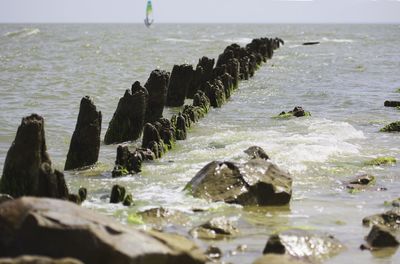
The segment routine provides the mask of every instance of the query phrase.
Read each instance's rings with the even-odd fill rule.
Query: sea
[[[390,201],[400,197],[400,163],[383,166],[366,166],[365,162],[377,157],[390,156],[400,159],[400,134],[378,132],[384,125],[400,120],[400,109],[384,107],[384,100],[400,100],[400,25],[378,24],[331,25],[299,24],[157,24],[149,29],[140,24],[0,24],[0,170],[2,171],[7,152],[14,139],[22,118],[34,112],[45,117],[45,129],[48,152],[55,168],[63,170],[71,138],[76,123],[81,97],[89,95],[103,115],[102,140],[120,98],[135,81],[145,82],[153,69],[171,71],[174,64],[188,63],[195,66],[201,57],[217,58],[227,45],[234,43],[244,46],[254,38],[265,37],[280,37],[286,44],[274,52],[273,58],[263,65],[250,80],[241,82],[231,98],[221,108],[212,110],[189,130],[187,140],[177,142],[175,148],[158,160],[144,163],[142,173],[119,178],[111,178],[117,145],[101,145],[98,164],[85,170],[64,172],[70,191],[75,193],[81,185],[88,189],[88,198],[82,206],[107,215],[129,226],[146,229],[156,228],[190,237],[204,250],[211,245],[219,247],[223,253],[221,261],[225,263],[251,263],[260,256],[270,235],[284,230],[295,229],[330,233],[347,247],[341,254],[319,259],[325,263],[400,263],[400,250],[362,251],[358,249],[371,229],[362,225],[362,218],[391,210]],[[248,158],[243,151],[253,145],[261,146],[279,167],[289,172],[293,180],[293,195],[289,207],[245,207],[220,203],[213,203],[191,197],[182,188],[205,165],[213,160],[241,162]],[[229,219],[241,230],[235,237],[216,240],[203,240],[191,237],[190,229],[212,218],[222,216]],[[165,221],[156,226],[139,221],[136,212],[157,207],[179,211],[188,217],[188,221]],[[108,203],[111,187],[115,184],[124,185],[133,196],[136,205],[130,207]],[[376,176],[376,186],[364,191],[350,192],[345,183],[362,173]],[[312,116],[281,120],[273,117],[284,111],[292,110],[296,106],[302,106]],[[164,108],[164,115],[167,119],[181,108]],[[320,45],[304,46],[302,42],[319,41]],[[133,147],[140,144],[140,140],[126,143]]]

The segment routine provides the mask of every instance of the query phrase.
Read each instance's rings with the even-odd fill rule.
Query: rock
[[[210,105],[219,109],[226,100],[225,94],[224,87],[221,81],[219,80],[215,80],[212,82],[207,82],[205,85],[205,89],[204,91],[210,101]]]
[[[128,174],[132,174],[141,172],[141,167],[143,159],[143,157],[140,152],[141,151],[136,150],[132,152],[130,151],[129,150],[128,146],[119,145],[117,149],[117,154],[115,164],[115,166],[113,170],[112,175],[113,178],[118,177],[124,176]]]
[[[118,185],[114,185],[112,188],[110,199],[110,203],[119,203],[124,201],[125,197],[126,191],[125,187]]]
[[[211,261],[220,259],[222,256],[223,255],[221,249],[218,248],[218,247],[211,245],[206,249],[205,253],[207,256]]]
[[[148,90],[149,95],[146,110],[145,123],[151,123],[162,117],[162,115],[166,99],[168,84],[169,86],[170,73],[156,69],[151,74],[144,87]]]
[[[127,194],[123,201],[123,205],[125,206],[129,206],[134,205],[133,198],[131,194]]]
[[[72,202],[76,204],[80,205],[82,202],[79,196],[80,195],[74,194],[69,194],[68,197],[68,201]]]
[[[292,180],[288,173],[282,171],[275,165],[270,162],[260,159],[255,159],[242,164],[237,164],[230,162],[213,161],[208,164],[196,174],[194,178],[186,185],[185,189],[189,191],[195,197],[206,199],[212,201],[223,201],[229,203],[235,203],[245,205],[258,205],[262,206],[275,205],[287,205],[291,198],[292,188]]]
[[[301,259],[286,255],[276,254],[267,254],[257,259],[252,263],[255,264],[310,264],[310,262],[306,260],[301,260]]]
[[[79,199],[80,197],[81,202],[85,201],[87,197],[87,189],[85,187],[80,187],[82,188],[79,188],[78,193]]]
[[[400,121],[396,121],[398,122],[394,122],[387,125],[380,130],[380,132],[400,132]]]
[[[365,239],[368,244],[369,245],[364,247],[369,247],[373,249],[379,248],[390,247],[396,247],[400,244],[398,240],[394,234],[392,234],[390,230],[384,226],[374,225],[371,230],[367,237]]]
[[[397,207],[384,213],[374,215],[366,217],[362,220],[362,222],[364,226],[368,226],[377,225],[384,226],[391,229],[400,229],[400,208]]]
[[[3,170],[3,175],[0,184],[1,189],[0,193],[8,194],[16,198],[23,196],[33,196],[50,197],[64,199],[68,199],[68,190],[63,173],[53,169],[51,161],[47,152],[44,127],[44,119],[40,116],[36,114],[31,115],[23,118],[21,124],[18,129],[15,139],[8,151]]]
[[[234,88],[233,83],[233,78],[229,73],[225,73],[219,77],[223,85],[225,93],[225,96],[227,99],[230,98],[231,94],[232,93]]]
[[[400,101],[385,101],[384,104],[385,107],[400,107]]]
[[[250,147],[244,151],[245,153],[249,155],[251,159],[255,159],[259,158],[260,159],[269,160],[269,156],[266,153],[261,147],[256,146],[252,146]]]
[[[190,121],[194,123],[198,122],[199,119],[204,117],[206,114],[205,110],[202,107],[190,105],[184,105],[183,112],[182,110],[182,115],[187,116],[189,117]]]
[[[245,56],[240,59],[240,78],[243,80],[248,80],[249,78],[249,63],[250,61],[249,57]]]
[[[157,127],[156,128],[159,133],[160,137],[164,144],[168,149],[172,149],[173,145],[174,145],[176,140],[175,135],[175,129],[171,121],[165,118],[160,118],[153,124]]]
[[[187,224],[190,220],[190,219],[187,215],[180,211],[167,208],[159,207],[157,208],[153,208],[137,213],[137,214],[141,219],[144,223],[153,225],[154,226],[161,229],[162,226],[167,224],[182,225],[182,226]]]
[[[138,139],[141,135],[143,128],[146,110],[149,94],[147,90],[141,86],[139,82],[135,82],[132,86],[131,91],[126,89],[124,96],[120,99],[116,110],[109,124],[109,126],[105,135],[104,142],[106,144],[120,143],[128,141],[132,141]]]
[[[13,197],[7,194],[0,194],[0,204],[7,201],[13,200]]]
[[[100,139],[102,116],[101,112],[97,110],[93,102],[89,96],[84,96],[81,101],[79,113],[75,129],[70,144],[65,165],[64,170],[71,170],[95,164],[98,159],[100,147]]]
[[[142,141],[142,147],[150,149],[155,155],[156,158],[160,158],[164,152],[164,145],[162,141],[158,131],[155,127],[155,126],[149,123],[145,123]]]
[[[316,45],[321,43],[316,41],[314,42],[305,42],[301,44],[303,45]]]
[[[200,90],[201,90],[203,85],[212,78],[213,74],[213,68],[215,63],[215,59],[210,59],[206,57],[201,57],[203,58],[200,58],[195,70],[193,78],[192,83],[189,87],[187,93],[187,98],[188,98],[192,99],[195,94]]]
[[[206,258],[195,244],[183,237],[177,235],[160,233],[155,231],[147,232],[136,229],[131,229],[91,210],[80,207],[72,203],[51,199],[26,197],[0,204],[0,220],[2,224],[0,230],[0,257],[8,257],[26,254],[47,256],[54,258],[61,258],[68,257],[77,259],[85,263],[107,264],[112,263],[154,263],[162,264],[177,263],[206,263]]]
[[[225,217],[217,217],[219,218],[214,218],[203,224],[191,230],[190,232],[193,237],[203,239],[222,239],[227,237],[231,237],[237,235],[239,231],[236,226],[234,226],[233,222]]]
[[[174,65],[171,75],[170,81],[169,83],[167,95],[166,106],[170,106],[175,107],[182,106],[186,97],[187,92],[191,84],[193,79],[194,73],[192,65],[185,64],[181,65]]]
[[[187,136],[186,123],[186,118],[181,114],[183,113],[179,113],[177,117],[176,116],[176,121],[175,136],[177,140],[185,140]]]
[[[197,106],[202,108],[204,111],[204,113],[208,113],[208,112],[210,108],[210,101],[209,99],[203,91],[199,91],[194,95],[193,102],[193,106]]]
[[[279,114],[280,115],[273,117],[275,118],[285,119],[284,118],[296,117],[311,116],[310,112],[304,111],[304,109],[302,107],[298,106],[296,106],[293,110],[288,112],[284,112],[284,111]]]
[[[347,188],[351,190],[361,190],[371,186],[375,184],[376,180],[374,176],[372,175],[367,174],[363,174],[356,177],[356,178],[351,180],[347,183],[346,184],[346,188]]]
[[[370,166],[377,166],[389,164],[393,164],[396,163],[396,158],[394,157],[389,156],[387,157],[379,157],[366,162],[363,164]]]
[[[84,263],[76,259],[68,258],[54,259],[42,256],[33,256],[25,255],[23,256],[19,256],[15,258],[0,258],[0,264],[82,264]]]
[[[320,260],[324,258],[330,257],[339,253],[346,247],[331,235],[322,233],[311,232],[295,229],[282,232],[278,234],[270,236],[264,249],[262,254],[285,254],[293,257],[314,260]]]

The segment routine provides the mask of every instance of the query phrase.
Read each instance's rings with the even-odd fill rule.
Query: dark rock
[[[222,253],[221,249],[220,249],[217,247],[212,245],[208,247],[205,252],[206,256],[211,260],[217,260],[221,258],[223,254]]]
[[[321,43],[319,42],[315,42],[317,41],[313,42],[305,42],[301,44],[303,45],[316,45]]]
[[[207,113],[208,113],[210,106],[210,101],[209,99],[203,91],[199,91],[194,95],[193,102],[193,106],[197,106],[202,108],[206,114]]]
[[[400,101],[385,101],[384,104],[385,107],[400,107]]]
[[[80,205],[82,202],[79,196],[80,195],[74,194],[69,194],[68,197],[68,201],[72,202],[76,204]]]
[[[270,236],[266,245],[263,251],[263,254],[285,254],[294,257],[312,260],[320,260],[324,258],[330,257],[339,253],[346,247],[331,235],[322,233],[312,233],[307,231],[294,229],[286,231]]]
[[[278,118],[289,118],[294,116],[295,117],[311,116],[310,112],[305,111],[302,107],[298,106],[296,106],[293,110],[286,113],[286,112],[282,111],[279,115],[275,117]]]
[[[141,167],[143,159],[143,156],[142,156],[140,151],[136,150],[132,152],[128,150],[130,149],[126,146],[119,145],[117,149],[117,154],[115,164],[115,166],[112,173],[112,177],[117,177],[124,176],[124,175],[137,173],[141,171]]]
[[[21,124],[18,129],[15,139],[9,150],[4,164],[3,173],[0,184],[1,189],[0,192],[11,195],[16,198],[23,196],[33,196],[50,197],[64,199],[68,199],[68,190],[63,173],[53,169],[51,163],[47,150],[45,139],[44,122],[43,117],[33,114],[23,118]]]
[[[244,205],[258,205],[262,206],[273,205],[287,205],[291,197],[291,192],[292,180],[289,175],[270,162],[260,159],[256,159],[242,164],[237,164],[230,162],[223,162],[215,161],[211,162],[198,172],[194,178],[186,185],[185,189],[190,191],[193,196],[213,201],[224,201],[228,203],[236,203]]]
[[[132,86],[131,91],[126,89],[124,96],[120,99],[116,110],[111,120],[104,139],[104,144],[120,143],[122,142],[135,140],[139,138],[142,132],[146,112],[147,102],[149,95],[146,89],[141,86],[139,82],[135,82]]]
[[[69,258],[53,259],[48,257],[42,256],[32,256],[27,255],[23,256],[19,256],[15,258],[0,258],[0,264],[82,264],[84,263],[80,261],[75,259]]]
[[[142,141],[142,147],[150,149],[155,155],[156,158],[160,158],[164,152],[164,147],[165,147],[157,129],[156,129],[154,125],[153,125],[149,123],[145,124],[144,129]]]
[[[100,139],[102,116],[101,112],[97,110],[93,102],[89,96],[84,96],[81,101],[79,113],[75,129],[70,143],[69,152],[68,152],[64,170],[71,170],[95,164],[98,159],[100,147]]]
[[[13,197],[7,194],[0,194],[0,204],[7,201],[13,200]]]
[[[195,123],[198,122],[199,119],[204,117],[206,114],[206,110],[203,108],[199,106],[187,105],[185,105],[183,110],[182,113],[184,116],[188,116],[191,121],[191,122]]]
[[[134,204],[132,195],[131,194],[127,194],[123,201],[123,205],[126,206],[130,206]]]
[[[118,185],[114,185],[112,188],[110,199],[110,203],[119,203],[124,201],[125,197],[126,191],[125,187]]]
[[[148,91],[149,95],[147,104],[146,111],[145,123],[151,123],[162,117],[162,115],[166,99],[168,84],[169,86],[170,73],[156,69],[151,73],[149,78],[144,86]]]
[[[260,158],[260,159],[269,160],[269,156],[266,153],[261,147],[256,146],[252,146],[250,147],[244,151],[245,153],[249,155],[251,159],[255,159]]]
[[[249,57],[246,56],[240,59],[240,78],[243,80],[248,80],[249,78],[249,64],[250,60]]]
[[[400,132],[400,121],[396,121],[398,122],[394,122],[387,125],[380,130],[380,132]]]
[[[396,247],[400,244],[398,240],[395,235],[391,233],[391,231],[387,228],[382,226],[376,225],[374,225],[371,230],[367,237],[365,239],[370,247],[373,249],[377,248],[392,247]]]
[[[185,64],[181,65],[174,65],[171,75],[171,78],[169,83],[166,104],[166,106],[170,106],[175,107],[182,106],[186,97],[187,92],[191,84],[193,79],[194,73],[192,65]]]
[[[224,87],[221,81],[219,80],[215,80],[212,82],[207,82],[205,85],[205,89],[204,91],[210,101],[210,105],[217,108],[221,107],[223,103],[225,103],[226,100]]]
[[[176,118],[176,132],[175,136],[177,140],[185,140],[187,136],[186,123],[186,119],[180,112]]]
[[[219,77],[224,87],[225,95],[225,96],[227,99],[230,98],[232,92],[234,88],[233,87],[233,78],[229,73],[225,73]]]
[[[350,189],[351,190],[362,190],[375,184],[376,180],[374,176],[372,175],[367,174],[363,174],[356,177],[356,178],[351,180],[346,184],[346,188]]]
[[[106,264],[111,263],[155,263],[160,264],[181,263],[190,264],[206,262],[206,258],[195,244],[183,237],[177,235],[160,233],[154,231],[146,232],[142,230],[128,228],[128,227],[95,212],[78,206],[72,203],[51,199],[25,197],[20,199],[3,203],[0,206],[0,257],[12,257],[26,254],[47,256],[53,258],[71,257],[86,263]]]
[[[171,121],[165,118],[159,118],[156,123],[160,125],[157,127],[157,131],[159,132],[160,137],[168,149],[172,149],[173,146],[176,140],[175,135],[175,129]]]
[[[237,235],[239,231],[238,230],[236,226],[234,226],[233,222],[230,220],[224,217],[217,217],[219,218],[214,218],[203,224],[191,230],[190,232],[193,237],[203,239],[222,239],[226,237],[231,237]]]
[[[79,187],[78,194],[79,195],[81,202],[82,200],[82,202],[86,200],[87,196],[87,189],[85,187],[81,187],[80,189]]]
[[[365,226],[378,225],[385,226],[391,229],[400,229],[400,208],[397,207],[384,213],[374,215],[366,217],[362,220],[363,225]]]

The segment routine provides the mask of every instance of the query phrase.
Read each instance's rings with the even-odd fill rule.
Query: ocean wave
[[[323,37],[322,40],[322,42],[327,42],[342,43],[352,43],[355,41],[351,39],[332,39],[325,37]]]
[[[168,38],[164,39],[164,41],[171,42],[182,42],[189,43],[194,41],[192,40],[182,39],[174,38]]]
[[[38,34],[39,32],[40,34],[40,29],[36,28],[23,28],[23,29],[16,31],[8,32],[3,35],[6,37],[24,37]]]
[[[245,44],[251,43],[252,39],[250,38],[242,37],[242,38],[226,39],[224,39],[224,42],[230,43]]]

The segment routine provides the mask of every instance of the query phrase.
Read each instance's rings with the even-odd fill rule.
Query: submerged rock
[[[233,222],[225,217],[217,217],[219,218],[214,218],[203,224],[191,230],[190,233],[193,237],[203,239],[222,239],[226,237],[231,237],[237,235],[239,231],[236,226],[234,226]]]
[[[84,96],[81,101],[79,113],[75,129],[70,144],[65,165],[64,170],[71,170],[95,164],[98,159],[100,147],[100,139],[102,116],[101,112],[97,110],[93,102],[89,96]]]
[[[51,161],[47,152],[44,127],[44,119],[40,116],[36,114],[31,115],[23,118],[21,124],[18,129],[15,139],[10,148],[7,154],[0,183],[1,193],[8,194],[16,198],[23,196],[31,196],[50,197],[64,199],[68,199],[68,190],[63,173],[53,169]]]
[[[110,199],[110,203],[119,203],[123,201],[124,201],[125,197],[126,191],[125,187],[118,185],[114,185],[112,188]]]
[[[163,147],[165,147],[163,142],[157,129],[155,126],[149,123],[145,123],[142,141],[142,147],[145,148],[149,149],[154,153],[156,158],[160,158],[163,154],[166,149]]]
[[[399,241],[396,237],[392,232],[391,230],[383,226],[375,225],[374,225],[371,230],[367,237],[365,239],[368,245],[366,246],[361,246],[362,249],[366,248],[370,249],[374,249],[388,247],[396,247],[400,245]]]
[[[288,112],[284,112],[284,111],[279,114],[280,115],[273,117],[275,118],[285,119],[284,118],[296,117],[311,116],[310,112],[305,111],[302,107],[298,106],[296,106],[293,110]]]
[[[194,95],[193,102],[193,106],[196,107],[201,107],[204,111],[204,113],[208,113],[208,112],[210,108],[210,101],[209,99],[203,91],[199,91]]]
[[[260,159],[269,160],[269,156],[266,153],[261,147],[256,146],[252,146],[250,147],[244,151],[247,155],[249,155],[251,159],[255,159],[259,158]]]
[[[351,190],[361,190],[369,187],[375,184],[376,180],[374,176],[372,175],[367,174],[363,174],[356,177],[356,178],[351,180],[346,184],[346,188],[350,189]]]
[[[394,122],[387,125],[380,130],[380,132],[400,132],[400,121],[396,121],[398,122]]]
[[[384,104],[385,107],[399,107],[400,105],[400,101],[385,101]]]
[[[198,172],[194,178],[186,185],[185,189],[190,191],[193,196],[213,201],[223,201],[229,203],[235,203],[245,205],[259,205],[263,206],[274,205],[284,205],[288,204],[291,198],[292,189],[292,180],[288,173],[284,172],[275,165],[270,162],[260,159],[255,159],[242,164],[237,164],[230,162],[223,162],[215,161],[211,162]]]
[[[132,153],[129,149],[128,146],[119,145],[117,149],[117,155],[116,157],[115,166],[112,172],[112,178],[124,176],[128,174],[132,174],[141,172],[141,167],[143,159],[143,156],[142,156],[140,151],[136,149]]]
[[[379,157],[366,162],[363,164],[370,166],[377,166],[389,164],[393,164],[396,163],[396,158],[394,157],[388,156],[386,157]]]
[[[137,214],[141,219],[144,223],[153,225],[154,226],[160,228],[164,225],[168,224],[181,225],[186,225],[190,220],[188,216],[182,212],[177,210],[170,209],[168,208],[159,207],[150,209],[137,213]]]
[[[186,120],[185,116],[181,113],[180,112],[176,118],[175,131],[175,136],[177,140],[185,140],[187,137]]]
[[[156,232],[147,232],[130,228],[95,212],[78,206],[72,203],[51,199],[26,197],[0,204],[0,221],[2,225],[0,229],[0,257],[9,257],[27,254],[47,256],[54,258],[60,258],[69,257],[77,259],[85,263],[96,263],[100,264],[117,263],[156,263],[160,264],[181,263],[206,263],[206,257],[194,243],[181,236]]]
[[[345,249],[344,245],[341,243],[331,235],[322,233],[313,233],[303,230],[294,229],[282,232],[278,234],[270,236],[264,249],[263,254],[285,254],[293,257],[314,260],[319,260],[336,255]]]
[[[186,97],[187,92],[192,82],[194,73],[192,65],[184,64],[182,65],[174,65],[171,75],[170,81],[169,83],[167,95],[166,106],[170,106],[175,107],[182,106]]]
[[[169,83],[170,75],[168,72],[162,71],[157,69],[152,71],[149,78],[144,86],[147,90],[149,95],[147,103],[146,112],[144,123],[151,123],[162,117],[162,115],[166,99],[167,91]]]
[[[104,139],[105,144],[121,143],[126,141],[130,141],[138,139],[142,133],[146,110],[148,97],[149,97],[147,90],[141,86],[139,82],[135,82],[132,86],[131,90],[126,90],[124,96],[120,99],[116,110],[111,120]]]

